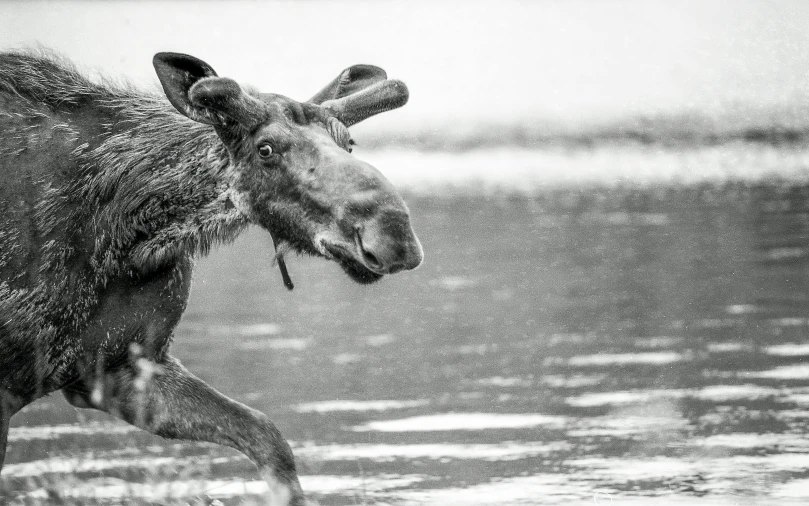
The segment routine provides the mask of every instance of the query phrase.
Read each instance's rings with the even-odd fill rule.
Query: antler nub
[[[387,80],[387,73],[382,69],[373,65],[361,64],[357,64],[343,70],[339,75],[308,101],[315,104],[320,104],[328,100],[332,100],[341,98],[357,92],[372,85]]]
[[[372,85],[354,93],[338,99],[324,101],[321,105],[348,127],[374,115],[400,107],[407,103],[409,96],[409,92],[405,84],[398,80],[385,80]]]

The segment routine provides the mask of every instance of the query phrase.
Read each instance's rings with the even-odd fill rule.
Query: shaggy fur
[[[79,377],[75,360],[83,354],[75,334],[85,328],[98,305],[103,288],[122,275],[135,285],[164,269],[172,287],[186,285],[194,253],[206,253],[214,243],[232,240],[246,225],[245,217],[226,205],[227,195],[220,175],[229,163],[226,150],[212,129],[178,115],[159,97],[93,84],[70,67],[46,57],[26,54],[0,55],[0,130],[7,133],[0,140],[0,241],[0,385],[26,403]],[[104,361],[115,362],[122,350],[110,350]],[[157,292],[153,303],[166,309]],[[146,333],[133,330],[141,342]]]
[[[206,254],[213,245],[231,241],[252,221],[298,250],[335,259],[358,281],[365,282],[421,263],[421,248],[411,229],[407,208],[381,175],[347,155],[351,142],[346,127],[315,102],[301,104],[279,96],[245,92],[233,81],[220,78],[205,63],[188,56],[162,52],[154,62],[174,109],[164,97],[139,92],[124,86],[89,81],[67,63],[47,54],[0,53],[0,346],[0,468],[3,461],[9,419],[21,407],[60,388],[72,404],[105,410],[161,436],[214,442],[240,449],[257,464],[281,504],[304,504],[288,444],[264,415],[222,396],[189,373],[167,353],[171,336],[186,306],[194,255]],[[354,86],[348,77],[334,82],[317,95],[347,115],[345,98],[380,81],[379,68]],[[258,161],[255,144],[267,141],[282,152]],[[372,112],[389,106],[364,103],[356,106]],[[316,165],[332,169],[316,173]]]

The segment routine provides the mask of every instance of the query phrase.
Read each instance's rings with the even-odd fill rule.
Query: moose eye
[[[269,144],[265,143],[264,143],[258,146],[258,152],[259,156],[263,158],[267,158],[271,156],[273,152],[272,148]]]

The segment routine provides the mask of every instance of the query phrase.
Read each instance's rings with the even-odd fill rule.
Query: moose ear
[[[190,101],[189,92],[192,86],[202,79],[216,77],[216,72],[205,62],[192,56],[184,54],[167,52],[156,53],[153,59],[153,64],[164,91],[169,101],[179,112],[196,121],[209,124],[218,124],[222,122],[208,111],[200,108]]]
[[[237,122],[246,127],[250,128],[262,122],[266,116],[266,107],[261,101],[243,91],[239,84],[228,78],[212,77],[198,80],[187,93],[190,101],[196,109],[211,112],[217,112]]]
[[[154,67],[168,99],[177,110],[191,119],[202,123],[222,126],[228,118],[249,127],[261,122],[264,106],[260,101],[245,93],[239,85],[231,79],[218,77],[216,73],[207,63],[192,56],[178,53],[157,53],[153,60]]]
[[[336,78],[309,100],[310,103],[319,104],[327,100],[335,100],[349,95],[387,79],[386,72],[382,69],[373,65],[359,64],[350,67],[346,69]]]

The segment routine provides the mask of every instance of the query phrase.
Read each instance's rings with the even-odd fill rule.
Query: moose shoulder
[[[213,244],[231,241],[250,223],[263,227],[284,248],[335,260],[354,281],[368,284],[387,274],[418,267],[423,252],[410,224],[409,210],[390,183],[373,167],[353,157],[348,126],[407,102],[407,88],[375,66],[359,65],[348,68],[310,100],[302,103],[280,95],[255,92],[217,74],[207,63],[185,54],[159,53],[153,62],[166,97],[89,81],[68,64],[50,56],[21,53],[0,53],[0,344],[0,468],[4,458],[10,417],[26,404],[59,389],[73,405],[107,411],[162,437],[214,442],[236,448],[251,458],[270,485],[270,504],[304,505],[290,448],[265,415],[225,397],[188,372],[168,351],[171,335],[186,306],[194,255],[207,253]]]

